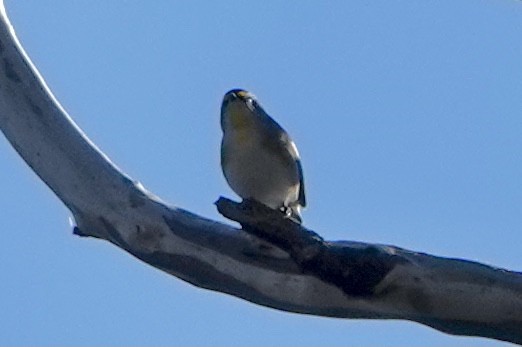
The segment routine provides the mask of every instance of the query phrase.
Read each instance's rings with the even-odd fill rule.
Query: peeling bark
[[[233,295],[254,303],[286,311],[325,316],[347,318],[402,319],[418,322],[450,334],[487,337],[522,344],[522,274],[464,260],[443,258],[389,246],[346,241],[330,242],[264,206],[246,201],[240,205],[222,198],[217,203],[219,212],[243,225],[241,230],[204,218],[165,203],[122,172],[89,140],[58,103],[18,42],[6,15],[4,7],[0,2],[0,129],[19,154],[71,211],[77,224],[74,234],[105,239],[151,265],[197,286]]]

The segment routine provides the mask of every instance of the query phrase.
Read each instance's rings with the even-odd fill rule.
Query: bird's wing
[[[306,199],[304,187],[304,178],[302,165],[298,151],[296,146],[294,142],[287,136],[286,137],[287,145],[285,146],[289,149],[290,154],[296,162],[299,180],[299,187],[298,202],[302,207],[306,207]]]
[[[300,158],[299,160],[298,158],[297,163],[300,183],[298,200],[299,204],[303,207],[306,207],[306,199],[304,187],[304,179],[302,166]]]
[[[284,155],[288,155],[291,159],[295,161],[297,168],[297,172],[299,183],[299,188],[298,201],[301,206],[304,207],[306,206],[306,200],[304,186],[304,179],[303,170],[299,154],[296,145],[285,130],[263,110],[262,117],[265,117],[266,122],[263,123],[269,131],[266,133],[271,134],[278,134],[279,141],[276,142],[276,146],[280,146],[283,147],[281,151],[277,150]],[[275,142],[270,141],[272,140],[267,139],[267,145],[269,146]]]

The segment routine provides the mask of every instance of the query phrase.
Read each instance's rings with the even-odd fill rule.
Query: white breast
[[[240,139],[233,139],[225,135],[222,144],[227,155],[226,164],[224,162],[223,172],[231,188],[242,198],[252,198],[274,209],[279,208],[297,200],[298,198],[299,184],[296,180],[297,174],[297,166],[293,163],[285,162],[280,158],[267,151],[261,147],[259,139],[251,137],[244,137]]]

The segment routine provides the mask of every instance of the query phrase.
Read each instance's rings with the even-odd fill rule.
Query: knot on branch
[[[338,287],[350,296],[369,296],[375,294],[375,288],[398,263],[407,261],[392,253],[386,248],[375,246],[355,247],[351,245],[332,244],[326,241],[318,234],[293,221],[280,212],[253,200],[244,200],[241,204],[222,197],[216,203],[219,212],[224,216],[241,224],[243,230],[260,238],[286,251],[290,256],[300,267],[304,273],[314,276]]]

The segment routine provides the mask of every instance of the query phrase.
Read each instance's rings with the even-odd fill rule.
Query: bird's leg
[[[274,209],[264,204],[253,198],[243,198],[242,202],[245,206],[254,207],[259,204],[268,208],[272,209]],[[292,215],[292,209],[288,206],[284,205],[280,207],[276,209],[275,209],[283,214],[285,218],[290,218]]]
[[[290,207],[282,205],[279,209],[285,216],[286,218],[290,218],[292,215],[292,209]]]

